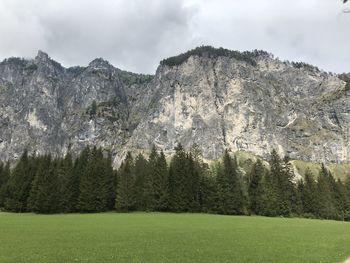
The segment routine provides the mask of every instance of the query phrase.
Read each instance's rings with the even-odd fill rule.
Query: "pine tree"
[[[318,192],[317,185],[313,177],[311,170],[308,167],[305,173],[304,182],[300,187],[303,210],[304,213],[309,214],[316,216],[318,213],[319,207],[318,198],[317,200]]]
[[[119,211],[125,212],[135,210],[136,205],[135,190],[135,180],[134,163],[133,158],[130,152],[128,152],[125,159],[122,163],[118,171],[118,179],[116,197],[115,208]]]
[[[58,211],[58,202],[57,204],[58,196],[58,190],[57,169],[56,169],[58,161],[56,160],[52,160],[50,155],[46,155],[38,159],[38,168],[35,175],[28,200],[28,205],[31,211],[42,213],[54,213]]]
[[[271,171],[265,174],[264,182],[265,190],[265,199],[264,204],[263,211],[262,215],[269,216],[274,216],[278,215],[278,205],[277,198],[278,200],[278,195],[276,187],[276,181],[274,177],[272,175]]]
[[[259,215],[264,214],[264,204],[266,197],[264,182],[264,179],[265,169],[262,162],[258,159],[254,164],[252,170],[251,170],[249,186],[248,190],[250,203],[250,209],[252,213]]]
[[[96,200],[96,192],[95,190],[97,178],[96,179],[96,174],[98,170],[96,163],[97,155],[96,157],[97,151],[95,147],[91,150],[88,148],[84,149],[80,157],[81,159],[81,166],[86,166],[82,168],[79,187],[79,193],[78,204],[77,204],[79,211],[84,212],[96,212],[97,210],[96,205],[97,207]]]
[[[285,216],[289,216],[293,210],[293,206],[292,204],[296,202],[296,194],[294,186],[294,172],[291,164],[288,157],[283,160],[282,161],[278,154],[274,149],[271,153],[270,163],[271,171],[271,189],[276,195],[276,203],[277,205],[276,210],[276,214]]]
[[[166,159],[163,151],[162,150],[156,161],[155,169],[153,171],[153,178],[154,200],[154,209],[157,211],[166,211],[168,207],[168,169]]]
[[[134,170],[135,174],[135,191],[136,209],[146,211],[153,211],[153,190],[151,177],[149,171],[149,163],[141,153],[135,158],[135,166]]]
[[[109,210],[113,210],[115,205],[116,191],[116,176],[114,171],[113,170],[112,158],[111,154],[108,154],[106,158],[103,159],[104,167],[104,180],[103,178],[105,190],[106,205],[106,209]]]
[[[171,160],[169,170],[169,207],[170,211],[179,212],[183,211],[187,211],[188,207],[188,202],[185,189],[186,167],[187,162],[186,161],[186,154],[181,144],[178,144],[175,148],[175,153]]]
[[[7,195],[4,202],[4,206],[6,210],[17,212],[23,212],[27,211],[27,202],[33,179],[37,169],[35,160],[29,157],[27,151],[25,150],[20,159],[12,171],[7,186]]]
[[[10,165],[8,161],[6,164],[0,163],[0,208],[4,206],[4,202],[7,195],[8,195],[7,191],[7,187],[8,181],[10,177]]]
[[[57,171],[59,191],[59,212],[71,212],[75,211],[75,207],[77,195],[76,191],[78,190],[77,187],[78,187],[76,177],[75,179],[75,174],[73,171],[73,162],[72,155],[68,152],[63,159],[60,159],[57,167]]]
[[[225,214],[245,214],[245,205],[243,193],[241,184],[237,174],[237,165],[236,161],[231,158],[227,150],[226,150],[224,154],[223,161],[223,167],[218,171],[219,173],[217,177],[218,190],[219,206],[219,212]]]
[[[326,167],[322,164],[321,170],[318,179],[318,198],[319,208],[318,215],[322,218],[329,219],[333,219],[337,214],[337,210],[335,204],[334,195],[332,187],[332,180],[334,180],[329,173],[329,172]]]

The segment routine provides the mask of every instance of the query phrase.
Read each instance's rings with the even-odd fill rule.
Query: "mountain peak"
[[[97,58],[95,59],[89,63],[89,67],[102,68],[109,68],[113,66],[108,62],[109,61],[102,59],[104,58]]]
[[[38,50],[37,56],[34,58],[37,60],[49,60],[50,58],[47,53],[40,50]]]

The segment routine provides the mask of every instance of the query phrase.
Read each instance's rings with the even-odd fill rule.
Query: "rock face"
[[[129,73],[115,68],[103,59],[96,59],[86,67],[65,68],[40,51],[34,60],[11,58],[0,63],[0,160],[17,159],[26,147],[30,152],[63,154],[68,151],[77,152],[87,145],[101,146],[112,153],[117,166],[127,150],[136,152],[149,149],[153,143],[170,154],[177,143],[182,143],[186,149],[197,143],[207,160],[219,159],[226,148],[232,151],[241,150],[264,156],[274,148],[282,154],[288,154],[291,158],[323,162],[350,162],[350,105],[349,76],[329,74],[305,64],[283,62],[266,53],[245,53],[249,60],[223,54],[213,56],[209,53],[189,54],[183,61],[176,63],[162,62],[154,76]]]

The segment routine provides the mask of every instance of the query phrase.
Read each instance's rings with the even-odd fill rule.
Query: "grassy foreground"
[[[0,262],[32,263],[49,262],[341,262],[350,256],[350,223],[302,219],[294,219],[196,214],[139,213],[125,214],[108,213],[96,214],[43,215],[0,213]]]

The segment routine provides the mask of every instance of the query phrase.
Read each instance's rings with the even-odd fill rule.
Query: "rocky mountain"
[[[181,142],[187,149],[195,144],[201,149],[205,158],[211,160],[219,158],[225,149],[245,151],[264,156],[274,148],[282,154],[288,154],[291,158],[321,162],[345,163],[350,161],[350,75],[338,75],[327,73],[305,63],[284,62],[263,51],[239,52],[207,47],[201,47],[175,57],[163,60],[154,76],[130,73],[116,68],[103,59],[95,59],[86,67],[64,68],[40,50],[34,59],[9,58],[0,63],[0,160],[17,159],[24,149],[38,153],[51,152],[57,154],[80,151],[86,145],[100,146],[112,153],[117,166],[127,150],[147,151],[153,143],[170,155],[175,145]]]

